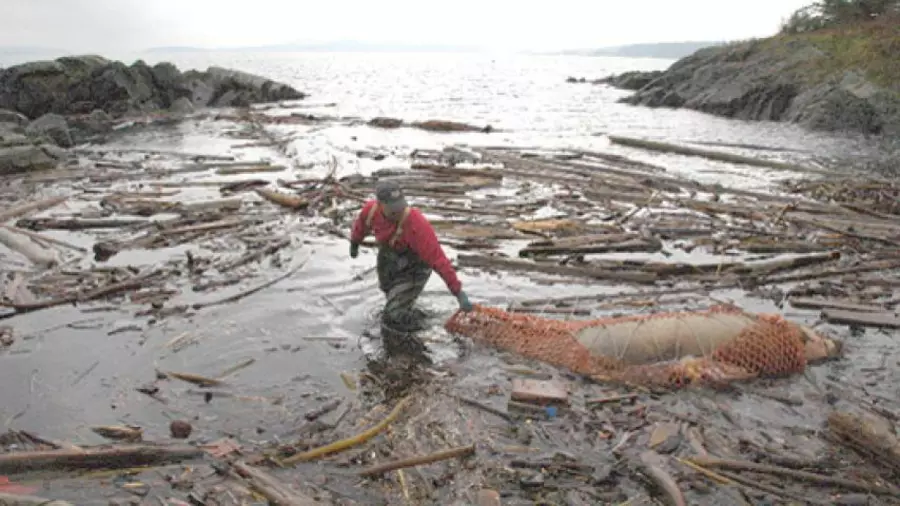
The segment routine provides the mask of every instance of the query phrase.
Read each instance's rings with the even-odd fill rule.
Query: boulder
[[[254,103],[306,98],[305,94],[285,84],[244,72],[217,67],[211,67],[205,71],[180,72],[172,63],[161,63],[151,66],[140,60],[130,65],[92,55],[59,58],[52,61],[31,62],[0,70],[0,108],[20,113],[30,118],[39,118],[47,114],[70,115],[84,115],[99,110],[114,117],[159,111],[174,108],[185,109],[189,100],[193,107],[245,106]]]
[[[58,114],[48,113],[35,120],[28,125],[25,130],[26,134],[33,137],[46,137],[57,145],[65,148],[72,147],[74,144],[66,119]]]
[[[111,116],[101,109],[95,109],[88,114],[71,115],[67,118],[70,129],[70,133],[75,144],[87,141],[93,139],[108,133],[113,130],[114,121]]]
[[[185,97],[181,97],[172,104],[169,109],[173,112],[180,114],[189,114],[194,112],[194,106],[190,98]]]
[[[36,141],[23,134],[24,130],[15,123],[0,123],[0,176],[54,168],[66,156],[66,152],[51,144]]]
[[[28,118],[21,114],[17,112],[5,109],[0,109],[0,123],[11,123],[20,126],[24,127],[28,122]]]
[[[91,133],[106,133],[112,130],[113,126],[113,120],[106,112],[101,109],[95,109],[84,119],[81,128]]]
[[[32,144],[23,144],[14,146],[0,147],[0,176],[55,168],[61,160],[60,153],[49,146],[45,144],[36,145]]]

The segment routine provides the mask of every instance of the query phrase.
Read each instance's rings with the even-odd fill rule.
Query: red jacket
[[[457,295],[461,290],[461,284],[451,263],[445,254],[429,221],[418,209],[409,206],[407,216],[402,222],[401,235],[397,237],[393,247],[398,250],[410,249],[414,252],[435,271],[439,274],[453,295]],[[353,224],[351,232],[351,242],[361,243],[369,233],[373,234],[378,243],[387,245],[396,231],[396,225],[387,220],[379,208],[372,217],[371,230],[367,227],[367,220],[372,207],[377,204],[377,200],[370,200],[364,205]]]

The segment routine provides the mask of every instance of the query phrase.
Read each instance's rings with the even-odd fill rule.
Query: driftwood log
[[[67,197],[63,197],[53,197],[35,202],[32,202],[4,210],[0,211],[0,223],[23,216],[30,213],[43,211],[60,204],[67,200]]]
[[[44,268],[48,268],[60,263],[55,251],[41,247],[28,237],[22,234],[19,234],[5,227],[0,227],[0,243],[11,250],[20,254],[29,260],[36,266]]]
[[[10,494],[0,492],[0,506],[74,506],[73,504],[65,501],[46,498],[28,495]]]
[[[30,471],[75,468],[83,469],[94,468],[113,468],[136,467],[146,465],[153,465],[190,459],[202,456],[204,451],[193,446],[185,445],[165,445],[137,444],[106,447],[83,448],[83,451],[67,450],[49,450],[5,453],[0,456],[0,473],[12,474]]]
[[[237,474],[246,479],[250,483],[251,487],[268,499],[272,505],[279,506],[315,506],[323,504],[287,486],[273,476],[261,469],[250,466],[243,462],[236,462],[232,466]]]

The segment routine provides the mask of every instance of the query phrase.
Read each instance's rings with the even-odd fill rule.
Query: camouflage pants
[[[424,315],[421,311],[417,311],[414,306],[419,296],[430,278],[432,271],[431,267],[423,261],[412,251],[400,252],[388,247],[381,247],[377,259],[377,268],[380,289],[386,295],[386,301],[381,318],[382,326],[398,332],[410,332],[418,330],[418,326]]]

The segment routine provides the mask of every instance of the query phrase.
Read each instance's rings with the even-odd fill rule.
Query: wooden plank
[[[883,312],[887,310],[883,305],[874,305],[860,304],[848,301],[844,301],[836,299],[810,298],[805,297],[790,297],[789,301],[792,306],[796,308],[809,309],[834,309],[857,312],[872,313]]]
[[[564,276],[583,277],[613,281],[643,284],[654,284],[657,278],[656,274],[652,273],[633,271],[616,271],[595,268],[561,265],[554,263],[533,262],[496,256],[468,255],[459,254],[457,258],[458,266],[466,267],[526,272],[539,272]]]
[[[897,314],[886,311],[881,313],[870,313],[858,312],[835,309],[827,309],[822,312],[823,318],[829,323],[866,326],[872,327],[900,329],[900,318]]]
[[[565,386],[559,382],[555,381],[547,381],[528,379],[514,379],[511,399],[515,401],[534,403],[542,405],[547,404],[568,404],[568,393]]]

